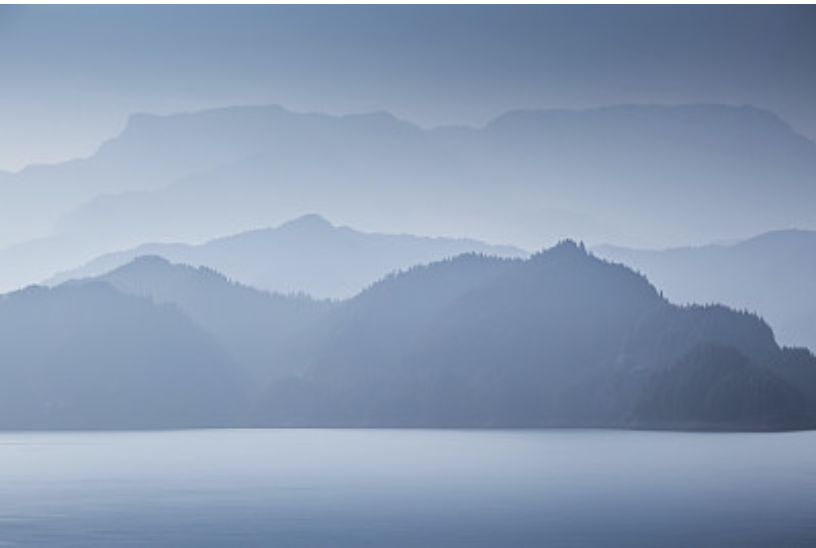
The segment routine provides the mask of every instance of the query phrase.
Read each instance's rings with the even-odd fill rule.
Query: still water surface
[[[676,546],[816,546],[816,433],[754,434],[689,434],[589,431],[233,430],[115,433],[0,433],[0,546],[66,547],[169,546],[379,547]]]

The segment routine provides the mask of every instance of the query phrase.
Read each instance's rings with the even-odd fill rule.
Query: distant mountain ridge
[[[366,233],[349,228],[336,226],[320,216],[312,214],[300,217],[275,228],[255,230],[221,238],[198,245],[172,244],[148,244],[126,251],[102,256],[78,269],[62,273],[48,281],[52,286],[68,279],[96,276],[125,264],[141,255],[158,255],[175,262],[206,266],[223,273],[233,280],[264,290],[282,293],[305,293],[320,298],[348,298],[390,272],[468,252],[475,252],[505,256],[524,256],[525,251],[509,246],[488,245],[474,240]]]
[[[648,229],[665,241],[671,236],[669,225],[681,228],[694,213],[698,228],[684,240],[733,236],[756,231],[756,218],[747,218],[756,197],[764,197],[766,230],[791,222],[812,227],[816,221],[807,209],[788,198],[793,190],[808,195],[816,193],[810,181],[816,169],[816,145],[771,113],[758,108],[700,104],[675,106],[626,105],[579,110],[510,111],[481,128],[470,127],[423,129],[384,113],[335,118],[295,114],[275,108],[268,117],[261,108],[254,111],[259,118],[274,121],[275,140],[289,132],[287,143],[274,142],[274,147],[206,175],[200,172],[153,197],[145,195],[105,199],[66,219],[65,228],[83,226],[83,218],[131,218],[145,199],[154,216],[169,204],[194,203],[185,199],[193,189],[234,203],[234,197],[223,191],[239,180],[240,190],[261,203],[273,197],[278,211],[286,211],[288,203],[336,217],[375,219],[380,226],[399,219],[402,227],[418,226],[415,216],[393,204],[398,203],[424,208],[423,225],[459,227],[475,237],[539,246],[543,236],[574,234],[591,241],[614,235],[617,241],[635,240]],[[645,213],[646,197],[651,208],[661,208],[661,221],[632,229],[632,213]],[[231,109],[221,109],[201,119],[232,119]],[[364,197],[370,208],[358,212],[349,196]],[[245,217],[261,213],[245,200],[240,203]],[[308,185],[308,196],[279,177]],[[252,109],[240,109],[233,118],[248,116]],[[183,231],[182,224],[168,217],[169,225]],[[182,122],[155,118],[156,124]],[[673,208],[662,211],[669,199]]]
[[[32,167],[0,181],[0,248],[21,242],[24,248],[0,253],[0,272],[10,280],[18,271],[16,284],[0,281],[0,286],[17,288],[105,253],[151,241],[204,241],[258,227],[278,224],[311,210],[350,224],[393,233],[460,234],[533,248],[569,235],[587,241],[614,241],[624,245],[675,245],[690,241],[726,239],[792,225],[816,229],[816,216],[809,204],[815,200],[816,146],[772,114],[757,108],[716,105],[627,105],[583,110],[515,111],[479,128],[421,128],[384,113],[343,116],[295,113],[278,107],[237,107],[166,116],[135,115],[124,131],[90,158],[53,166]]]

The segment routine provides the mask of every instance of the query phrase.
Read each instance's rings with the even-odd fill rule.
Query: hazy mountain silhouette
[[[199,326],[215,337],[218,341],[257,383],[298,372],[291,369],[291,360],[281,353],[288,339],[317,322],[333,307],[332,302],[316,301],[301,295],[272,294],[235,283],[219,273],[205,267],[196,268],[188,265],[172,264],[163,258],[155,256],[141,256],[129,263],[97,278],[109,284],[124,293],[148,297],[154,302],[174,304]]]
[[[525,259],[466,254],[389,275],[354,297],[335,304],[272,294],[242,286],[207,268],[173,264],[160,257],[141,257],[95,280],[70,281],[53,289],[34,287],[0,297],[0,361],[3,375],[0,425],[9,428],[120,428],[186,426],[505,427],[603,427],[723,430],[779,430],[816,427],[816,358],[806,350],[779,348],[770,327],[756,315],[716,305],[680,307],[670,303],[643,276],[622,265],[598,259],[570,240]]]
[[[149,212],[154,225],[141,241],[170,233],[198,239],[259,224],[268,224],[271,216],[289,218],[306,209],[356,224],[443,234],[455,229],[486,240],[511,242],[529,247],[562,234],[598,241],[677,243],[704,238],[723,238],[787,225],[816,226],[816,215],[800,201],[803,196],[816,197],[811,181],[816,170],[816,145],[769,112],[750,107],[695,105],[671,107],[633,105],[582,110],[515,111],[504,115],[482,128],[439,128],[426,131],[385,114],[338,118],[288,114],[287,123],[269,131],[292,134],[292,138],[240,161],[191,176],[160,191],[96,200],[64,219],[63,229],[86,231],[124,218],[133,227]],[[155,120],[157,133],[162,125],[180,123],[172,118]],[[229,119],[232,108],[218,113]]]
[[[131,117],[121,134],[103,144],[92,157],[59,164],[28,167],[17,174],[5,176],[3,183],[2,217],[15,227],[17,237],[11,241],[7,235],[0,243],[12,243],[22,235],[33,237],[47,235],[59,217],[84,201],[100,196],[151,190],[210,173],[231,176],[253,176],[255,184],[261,180],[276,196],[276,201],[283,201],[289,185],[305,190],[313,177],[331,177],[338,182],[375,169],[380,176],[402,167],[416,174],[423,171],[434,172],[443,168],[445,160],[433,161],[435,154],[422,135],[422,129],[383,113],[342,116],[294,113],[277,106],[223,108],[164,116],[138,114]],[[271,203],[264,204],[267,212],[260,220],[256,217],[230,231],[295,216],[292,212],[270,211]],[[195,208],[189,202],[170,214],[182,217]],[[236,194],[231,202],[250,209],[253,204]],[[210,237],[225,232],[223,223]],[[218,217],[225,217],[229,212],[222,209]],[[154,211],[155,217],[166,212],[159,209]],[[233,179],[232,184],[240,186],[242,181]],[[320,189],[312,187],[310,192],[318,193]]]
[[[494,246],[466,239],[428,238],[414,236],[367,233],[333,225],[318,215],[306,215],[275,228],[256,230],[214,240],[198,245],[170,244],[146,244],[130,250],[101,256],[80,268],[59,274],[47,283],[54,284],[70,279],[95,276],[124,264],[141,255],[159,255],[176,262],[206,266],[223,273],[232,279],[253,287],[284,293],[303,292],[322,298],[343,298],[352,296],[390,272],[472,251],[501,256],[522,256],[526,252],[509,246]]]
[[[804,346],[816,351],[816,231],[786,230],[768,233],[737,243],[668,249],[663,251],[640,250],[609,246],[600,246],[594,249],[600,256],[625,263],[647,275],[672,301],[682,303],[704,303],[719,302],[735,308],[755,311],[769,321],[780,341],[785,344]]]
[[[5,288],[33,281],[105,253],[153,241],[202,241],[283,221],[314,210],[342,222],[383,231],[445,235],[466,234],[481,239],[530,247],[568,235],[591,241],[614,241],[624,245],[670,245],[724,238],[786,226],[816,227],[816,214],[809,205],[815,200],[816,146],[774,115],[756,108],[714,105],[666,106],[631,106],[581,110],[518,111],[504,115],[482,128],[421,128],[384,113],[344,116],[293,113],[278,107],[238,107],[167,116],[134,115],[121,135],[104,144],[93,157],[64,164],[33,167],[5,177],[0,186],[0,246],[43,237],[47,239],[0,255]]]
[[[0,297],[0,427],[6,429],[31,429],[168,428],[233,425],[238,417],[236,404],[245,397],[245,381],[219,344],[173,307],[155,305],[146,299],[126,296],[104,283],[92,282],[49,289],[35,286]]]
[[[768,326],[758,317],[720,307],[678,307],[667,302],[644,278],[625,267],[596,259],[569,241],[525,260],[506,260],[468,255],[392,276],[339,307],[322,327],[325,333],[311,340],[313,354],[305,376],[272,387],[265,408],[266,424],[353,426],[647,426],[663,428],[768,429],[814,426],[812,391],[816,361],[811,354],[779,349]],[[696,393],[715,377],[717,404],[698,409],[694,402],[711,397]],[[722,347],[730,359],[711,368],[708,347]],[[659,409],[654,403],[655,394],[666,390],[669,383],[673,400]]]

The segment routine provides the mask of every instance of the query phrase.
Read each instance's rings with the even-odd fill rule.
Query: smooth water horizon
[[[408,547],[615,546],[816,546],[816,432],[716,434],[587,430],[200,430],[139,432],[0,432],[0,546],[77,547],[143,546]]]

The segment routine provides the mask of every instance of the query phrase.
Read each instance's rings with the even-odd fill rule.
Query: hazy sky
[[[580,107],[627,102],[699,102],[748,103],[774,110],[807,136],[816,137],[816,8],[808,6],[780,7],[639,6],[405,7],[334,7],[305,6],[205,7],[183,6],[43,7],[0,7],[0,169],[17,169],[30,162],[58,160],[90,153],[100,141],[121,129],[128,114],[137,111],[169,112],[232,104],[276,103],[297,110],[318,110],[339,113],[385,109],[425,125],[483,122],[504,110],[521,107]]]

